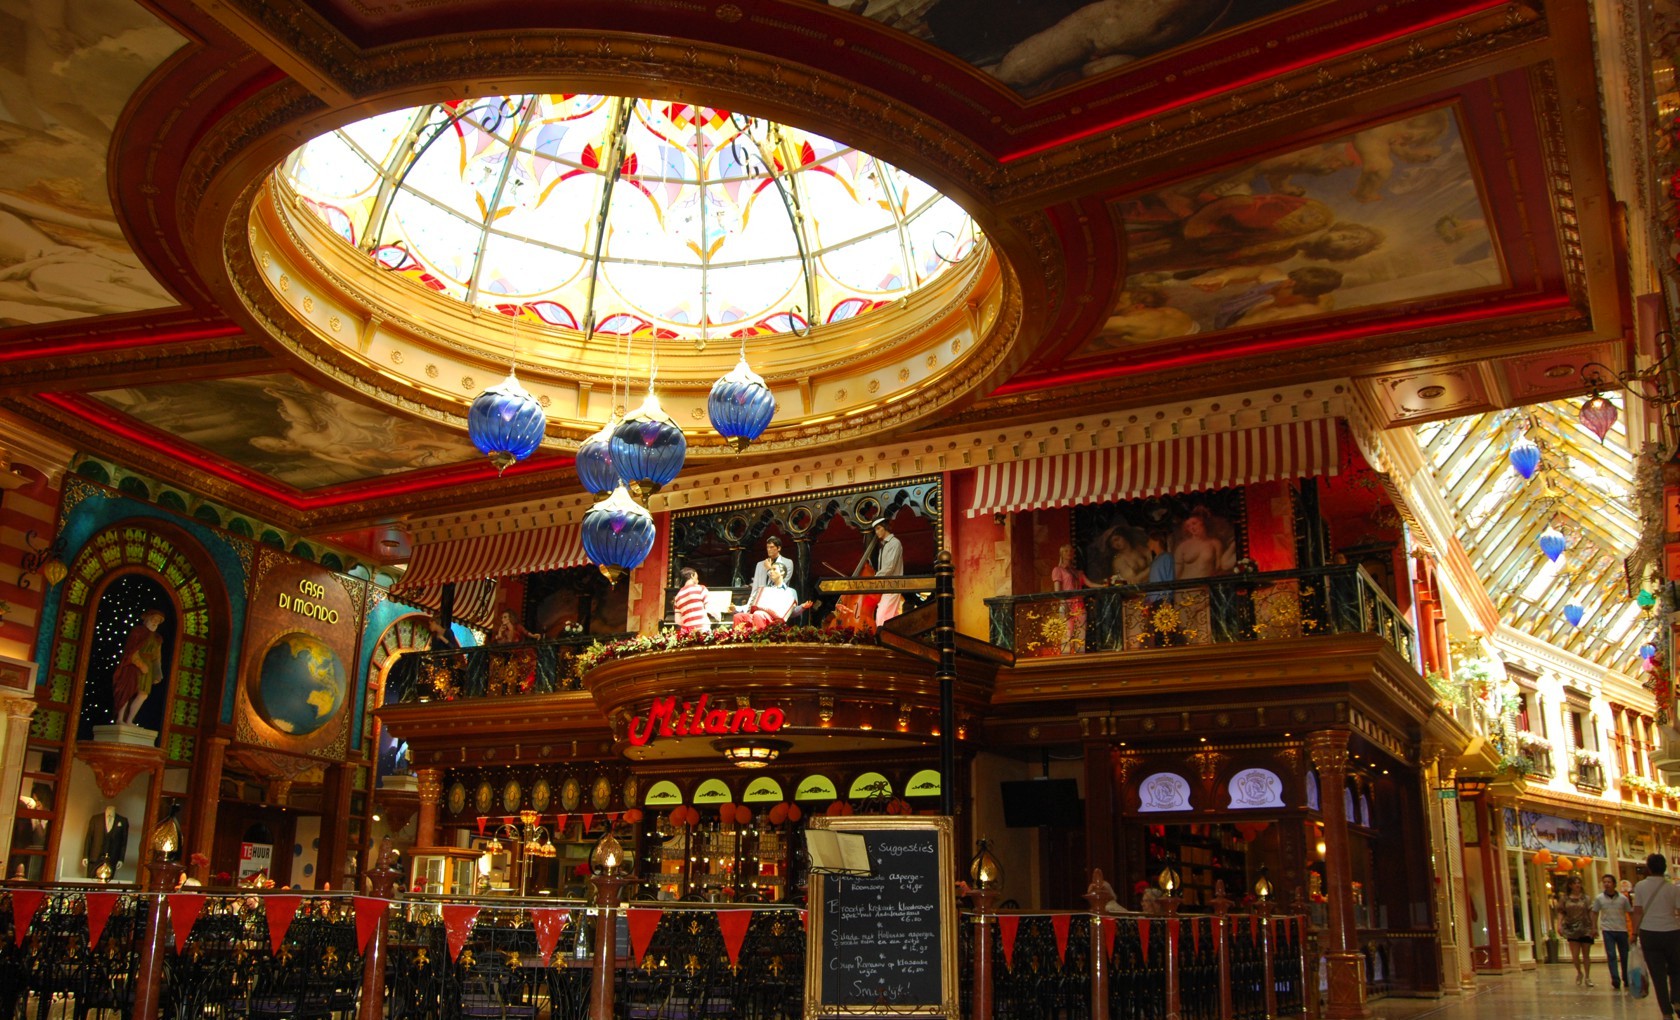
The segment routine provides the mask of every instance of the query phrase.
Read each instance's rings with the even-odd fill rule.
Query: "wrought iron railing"
[[[570,667],[573,659],[592,644],[617,640],[630,635],[579,635],[540,641],[450,649],[406,652],[397,658],[388,672],[386,704],[409,704],[498,696],[551,693],[580,689]]]
[[[1378,634],[1408,661],[1414,661],[1413,630],[1407,619],[1361,566],[1337,565],[1303,570],[1247,573],[1183,581],[987,599],[991,642],[1024,657],[1112,652],[1353,633]]]
[[[383,975],[382,1016],[418,1020],[450,1020],[466,1016],[513,1016],[584,1020],[592,1015],[593,980],[610,972],[617,1018],[706,1017],[768,1020],[802,1015],[807,936],[798,906],[635,903],[616,909],[612,952],[600,960],[599,909],[574,900],[399,896],[387,902],[335,893],[186,892],[166,895],[161,962],[155,980],[144,969],[147,921],[156,893],[119,892],[101,935],[89,946],[88,901],[78,887],[33,887],[46,893],[21,939],[14,937],[12,894],[0,895],[0,1020],[55,1009],[70,1016],[101,1008],[128,1017],[148,981],[166,1018],[354,1016],[369,973]],[[1238,915],[1096,915],[1085,912],[963,912],[958,932],[960,994],[966,1016],[975,999],[975,932],[984,932],[990,959],[992,1016],[1012,1020],[1046,1017],[1088,1018],[1094,1001],[1106,1001],[1115,1020],[1227,1020],[1303,1014],[1303,918]],[[723,912],[752,911],[735,944],[733,955],[721,921]],[[384,911],[384,938],[369,943],[366,911]]]

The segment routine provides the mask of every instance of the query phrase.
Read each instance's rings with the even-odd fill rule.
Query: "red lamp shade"
[[[1595,394],[1582,403],[1578,415],[1578,419],[1582,425],[1592,432],[1603,442],[1618,420],[1618,411],[1615,405],[1607,398],[1599,394]]]

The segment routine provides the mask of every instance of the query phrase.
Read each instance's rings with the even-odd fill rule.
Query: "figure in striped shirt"
[[[684,566],[678,574],[683,583],[674,599],[674,611],[679,633],[684,634],[710,631],[710,621],[705,608],[710,590],[699,582],[697,571],[692,567]]]

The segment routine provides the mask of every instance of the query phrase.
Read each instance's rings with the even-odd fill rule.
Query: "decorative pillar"
[[[1481,842],[1484,886],[1489,914],[1489,961],[1493,969],[1502,971],[1515,968],[1515,938],[1512,926],[1512,910],[1509,898],[1510,879],[1503,850],[1502,803],[1489,794],[1475,799]]]
[[[381,918],[371,934],[364,956],[364,968],[358,1015],[358,1020],[382,1020],[384,1015],[386,942],[388,932],[390,904],[381,903]],[[382,838],[376,859],[368,874],[371,895],[378,900],[389,900],[394,882],[399,875],[398,856],[389,837]]]
[[[949,549],[942,549],[938,555],[935,567],[935,592],[936,610],[935,643],[940,656],[935,676],[940,691],[940,739],[941,815],[955,817],[955,799],[958,787],[955,750],[957,725],[955,716],[954,689],[956,679],[956,637],[953,557]]]
[[[323,787],[324,807],[316,869],[317,888],[326,888],[328,883],[332,889],[354,888],[354,876],[343,874],[346,852],[349,845],[349,828],[352,794],[356,765],[342,764],[325,769]]]
[[[0,694],[0,712],[3,712],[4,734],[0,747],[0,877],[9,876],[10,870],[8,858],[21,789],[23,765],[30,723],[36,704],[35,700],[23,694]],[[49,868],[43,877],[52,874]]]
[[[1213,916],[1210,920],[1210,934],[1215,941],[1218,976],[1219,998],[1219,1016],[1224,1020],[1229,1020],[1235,1015],[1231,968],[1231,926],[1229,912],[1233,902],[1226,894],[1223,879],[1215,881],[1215,896],[1209,903],[1213,911]]]
[[[614,979],[616,968],[616,941],[615,914],[621,891],[628,881],[622,878],[595,876],[590,879],[596,890],[596,950],[592,971],[592,993],[590,999],[590,1020],[614,1020]]]
[[[1110,1020],[1109,968],[1103,926],[1116,922],[1105,913],[1112,888],[1102,889],[1099,883],[1106,885],[1100,868],[1092,871],[1091,891],[1083,895],[1092,914],[1090,942],[1091,999],[1090,1020]]]
[[[441,782],[442,774],[439,769],[416,769],[417,786],[419,799],[415,849],[431,848],[437,845],[438,833],[438,810],[441,794]]]
[[[1260,918],[1260,923],[1263,964],[1265,1013],[1267,1017],[1277,1017],[1275,952],[1276,944],[1271,905],[1268,900],[1264,899],[1254,907]]]
[[[1328,1020],[1367,1017],[1365,959],[1359,947],[1354,906],[1351,896],[1351,862],[1348,823],[1344,802],[1349,733],[1341,730],[1312,732],[1308,741],[1309,755],[1320,777],[1320,800],[1326,848],[1326,892],[1329,898],[1328,927],[1325,937],[1329,992],[1323,1015]]]
[[[1180,983],[1179,950],[1181,920],[1178,914],[1182,899],[1176,894],[1164,897],[1161,901],[1167,916],[1165,923],[1166,943],[1164,949],[1164,979],[1166,1000],[1165,1007],[1165,1020],[1182,1020],[1182,999]]]
[[[143,836],[143,852],[146,863],[146,920],[135,977],[134,1006],[133,1017],[148,1020],[157,1016],[163,977],[162,971],[169,935],[165,920],[165,891],[175,889],[183,869],[169,855],[150,845],[152,840],[149,832]]]
[[[1458,849],[1456,838],[1448,839],[1448,820],[1456,821],[1457,799],[1441,799],[1440,792],[1453,786],[1449,780],[1443,784],[1440,763],[1442,749],[1432,745],[1425,745],[1420,760],[1418,784],[1427,825],[1426,832],[1430,853],[1431,873],[1435,876],[1433,913],[1438,942],[1438,955],[1442,992],[1456,993],[1461,990],[1465,969],[1459,963],[1459,951],[1461,913],[1455,908],[1462,891],[1462,870],[1454,872],[1451,862]]]
[[[973,888],[968,893],[976,912],[973,954],[971,1013],[972,1020],[993,1020],[993,984],[991,938],[994,916],[999,895],[994,889]]]
[[[224,736],[210,736],[202,742],[194,772],[195,797],[189,815],[191,825],[188,846],[194,852],[211,857],[218,818],[221,781],[225,766],[225,756],[231,740]],[[198,875],[200,882],[205,876]]]
[[[1086,804],[1086,862],[1089,867],[1095,867],[1123,878],[1127,873],[1117,855],[1117,826],[1122,816],[1116,793],[1113,745],[1105,741],[1101,743],[1087,743],[1084,750],[1084,788]],[[1104,904],[1094,904],[1092,909],[1099,912]]]

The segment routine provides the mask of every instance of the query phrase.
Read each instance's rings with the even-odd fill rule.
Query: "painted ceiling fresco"
[[[1438,108],[1118,202],[1125,233],[1127,279],[1115,309],[1099,333],[1075,352],[1076,358],[1196,335],[1325,316],[1337,311],[1396,304],[1503,285],[1505,278],[1488,224],[1490,219],[1452,107]]]
[[[251,470],[303,490],[415,470],[456,464],[479,457],[468,440],[438,427],[396,416],[376,406],[338,396],[288,373],[105,390],[90,395],[147,425]]]
[[[186,40],[130,0],[4,0],[0,10],[0,118],[0,328],[167,307],[175,303],[129,248],[111,207],[106,180],[106,153],[118,118],[136,87]]]
[[[827,0],[829,6],[865,16],[904,32],[957,56],[1025,95],[1035,95],[1093,77],[1300,4],[1301,0],[1099,0],[1087,3],[1076,0]]]

